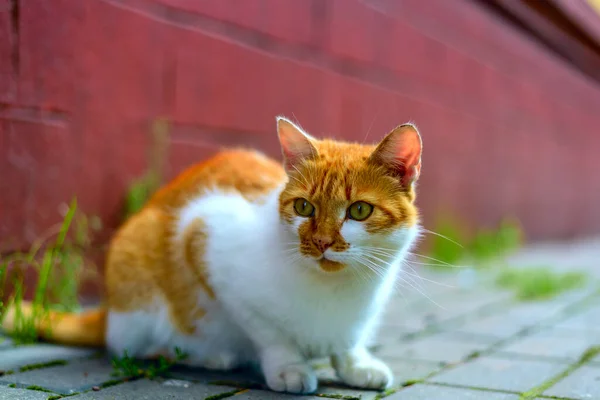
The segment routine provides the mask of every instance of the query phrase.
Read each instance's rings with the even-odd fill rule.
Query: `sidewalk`
[[[489,272],[479,273],[463,269],[438,272],[419,270],[420,279],[409,275],[412,285],[418,284],[418,290],[408,288],[393,300],[374,351],[392,367],[396,377],[395,389],[382,393],[354,390],[338,384],[326,360],[316,360],[315,365],[322,379],[319,392],[311,396],[294,396],[268,392],[260,378],[248,372],[222,374],[179,368],[173,369],[170,378],[144,379],[125,381],[112,377],[113,368],[106,356],[87,349],[67,348],[44,344],[14,346],[6,339],[0,343],[0,370],[13,373],[0,373],[0,399],[57,399],[67,395],[77,399],[221,399],[231,397],[237,400],[254,399],[333,398],[337,399],[444,400],[497,400],[558,398],[563,399],[600,399],[600,356],[595,351],[600,342],[600,239],[567,244],[550,244],[531,247],[512,257],[510,265],[517,267],[542,266],[559,271],[576,270],[586,272],[588,283],[585,289],[577,289],[541,302],[518,302],[511,291],[497,289]]]

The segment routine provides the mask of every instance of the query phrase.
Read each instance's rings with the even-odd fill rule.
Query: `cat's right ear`
[[[386,167],[392,173],[399,178],[402,185],[409,188],[418,178],[420,174],[421,166],[422,142],[421,137],[415,125],[410,123],[406,123],[395,128],[381,141],[370,157],[370,161]]]
[[[317,156],[317,151],[313,143],[314,139],[295,124],[289,120],[281,116],[276,118],[277,122],[277,131],[283,154],[285,170],[289,172],[295,169],[297,164],[303,161]]]

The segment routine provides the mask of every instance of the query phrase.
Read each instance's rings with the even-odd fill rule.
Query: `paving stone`
[[[399,342],[405,336],[415,331],[409,327],[389,325],[383,324],[378,333],[374,339],[369,343],[369,347],[377,346],[385,344],[390,344]]]
[[[600,369],[583,366],[564,379],[559,382],[543,393],[544,395],[560,397],[566,397],[570,399],[600,399]]]
[[[431,310],[429,317],[429,325],[439,325],[444,326],[450,321],[457,318],[469,318],[473,316],[478,317],[478,314],[487,309],[501,304],[510,300],[510,295],[502,292],[487,291],[483,292],[479,291],[468,292],[462,291],[458,294],[453,295],[449,295],[445,298],[440,299],[436,308]]]
[[[600,343],[600,331],[587,331],[569,330],[556,328],[554,329],[547,329],[519,339],[498,349],[497,353],[506,354],[513,354],[542,357],[554,357],[564,359],[564,361],[577,361],[584,352],[593,345]]]
[[[198,368],[191,368],[183,366],[177,366],[169,371],[170,377],[194,382],[207,383],[222,383],[223,385],[240,386],[250,385],[255,386],[265,385],[264,379],[261,373],[254,369],[247,369],[221,372],[219,371],[211,371]]]
[[[497,390],[518,391],[526,391],[548,380],[564,370],[566,365],[555,363],[547,363],[539,361],[522,360],[516,359],[512,360],[487,357],[483,357],[465,364],[458,366],[433,377],[428,381],[446,384],[474,387]]]
[[[419,360],[448,363],[455,363],[465,359],[475,352],[480,352],[488,348],[492,343],[487,342],[467,341],[457,339],[457,334],[444,332],[412,341],[391,346],[383,346],[374,353],[380,356],[384,356],[389,359],[395,358],[400,359]]]
[[[66,360],[91,356],[98,351],[94,349],[61,346],[45,344],[36,344],[34,345],[18,346],[5,349],[0,349],[0,369],[5,370],[15,369],[26,365],[49,362],[56,360]]]
[[[104,383],[116,379],[110,375],[114,371],[109,360],[105,358],[100,359],[96,359],[76,361],[71,361],[67,365],[50,367],[9,375],[0,378],[0,382],[5,384],[14,383],[21,387],[26,387],[32,385],[36,385],[60,394],[70,394],[85,391],[90,389],[94,386],[99,386]]]
[[[412,381],[425,378],[435,372],[439,371],[441,367],[439,363],[435,362],[429,362],[410,360],[404,360],[390,359],[386,357],[382,357],[383,361],[385,361],[391,369],[394,375],[395,385],[397,385],[408,381]]]
[[[456,331],[497,337],[499,339],[510,337],[527,327],[535,326],[545,319],[558,314],[567,304],[559,302],[537,302],[524,304],[514,305],[504,311],[486,317],[473,320],[457,328]]]
[[[600,319],[600,307],[595,307],[583,311],[568,318],[555,325],[555,327],[575,330],[590,331],[600,332],[600,325],[598,322]]]
[[[79,399],[132,400],[176,399],[179,400],[194,400],[203,399],[207,397],[228,393],[234,394],[237,389],[224,386],[211,385],[200,383],[190,383],[188,387],[181,386],[165,385],[163,380],[148,380],[144,379],[125,383],[103,389],[99,391],[91,391],[72,398],[79,400]]]
[[[49,397],[49,393],[38,391],[21,389],[17,388],[12,388],[0,386],[0,400],[45,400]]]
[[[400,391],[386,398],[386,400],[474,400],[518,400],[519,396],[514,394],[510,394],[486,391],[447,387],[435,385],[414,385]]]
[[[384,318],[386,325],[395,326],[415,332],[447,321],[460,316],[471,314],[496,303],[509,300],[510,294],[495,291],[467,290],[456,288],[451,288],[428,298],[422,295],[420,301],[414,301],[395,299],[391,302]]]
[[[270,391],[258,390],[248,390],[248,391],[236,394],[233,400],[292,400],[296,399],[301,400],[323,400],[325,397],[321,397],[312,395],[299,395],[280,393]]]

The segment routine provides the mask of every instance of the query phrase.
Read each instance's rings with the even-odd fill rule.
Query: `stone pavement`
[[[314,361],[322,383],[317,394],[308,396],[283,395],[268,391],[260,377],[251,372],[217,373],[175,367],[168,377],[151,379],[122,379],[113,377],[110,359],[96,351],[43,344],[16,346],[6,339],[0,345],[0,399],[55,399],[70,396],[76,399],[221,399],[230,397],[235,400],[256,399],[334,398],[339,399],[439,400],[600,399],[600,357],[594,346],[600,346],[600,239],[571,244],[541,245],[525,249],[510,259],[511,266],[541,266],[561,270],[582,270],[589,276],[587,286],[542,302],[517,302],[512,292],[500,290],[493,285],[491,273],[459,268],[436,272],[417,268],[419,279],[409,270],[405,279],[418,290],[406,288],[393,300],[379,338],[373,345],[373,351],[390,364],[396,377],[395,388],[384,393],[356,390],[339,384],[326,360]]]

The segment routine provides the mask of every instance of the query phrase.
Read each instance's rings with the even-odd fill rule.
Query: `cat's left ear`
[[[295,124],[289,120],[283,117],[277,117],[277,129],[284,159],[284,163],[286,171],[290,172],[297,164],[303,161],[317,156],[317,151],[313,143],[314,139]]]
[[[394,128],[379,144],[371,155],[370,160],[375,163],[382,165],[389,169],[394,175],[399,177],[402,185],[409,188],[413,182],[417,180],[420,174],[421,166],[422,139],[415,125],[408,123]]]

